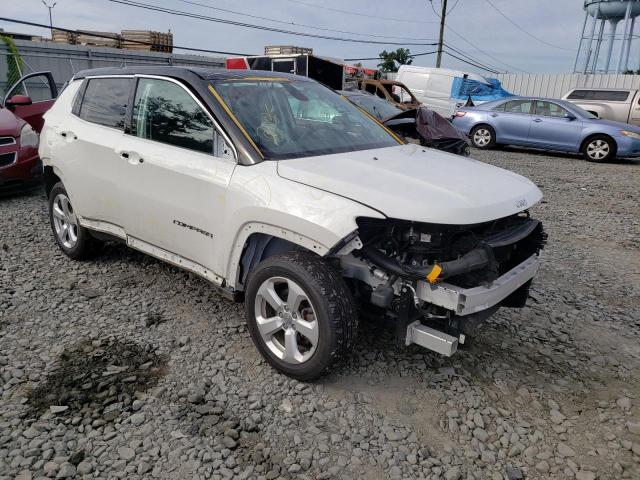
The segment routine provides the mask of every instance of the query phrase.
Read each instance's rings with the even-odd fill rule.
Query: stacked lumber
[[[173,36],[171,32],[166,33],[146,30],[122,30],[122,48],[134,50],[164,52],[172,53],[173,48]]]
[[[313,55],[313,49],[311,48],[300,47],[287,45],[277,45],[273,46],[265,46],[264,51],[265,56],[278,55],[287,55],[304,54]]]

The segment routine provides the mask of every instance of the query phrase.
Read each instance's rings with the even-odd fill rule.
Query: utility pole
[[[440,26],[439,39],[437,53],[436,67],[439,68],[441,67],[442,56],[444,35],[445,21],[447,6],[447,0],[441,0],[442,7],[440,19]]]
[[[42,2],[48,10],[49,12],[50,26],[51,40],[53,40],[53,33],[52,14],[52,9],[56,6],[57,2],[55,0],[52,5],[47,4],[45,0],[42,0]]]

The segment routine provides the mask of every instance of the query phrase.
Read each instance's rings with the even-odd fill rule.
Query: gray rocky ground
[[[65,258],[53,244],[43,197],[39,193],[0,199],[0,479],[17,478],[286,478],[315,479],[346,478],[511,479],[640,479],[640,163],[590,164],[578,158],[509,150],[474,153],[475,157],[531,177],[545,191],[545,200],[531,212],[545,223],[549,236],[544,265],[536,281],[527,309],[501,311],[489,321],[471,347],[448,359],[415,348],[395,349],[391,331],[376,323],[363,323],[357,347],[346,365],[314,384],[302,384],[276,373],[259,358],[245,327],[241,306],[220,298],[206,282],[121,246],[110,245],[94,261],[78,263]]]

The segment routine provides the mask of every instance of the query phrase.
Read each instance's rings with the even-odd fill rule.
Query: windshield
[[[399,143],[388,131],[349,102],[326,87],[312,81],[291,81],[285,78],[265,79],[231,79],[212,82],[212,86],[228,107],[266,159],[286,159],[395,146]]]
[[[348,95],[347,98],[352,102],[380,120],[383,120],[387,118],[398,114],[403,111],[387,101],[386,101],[372,95],[358,94],[355,95]]]
[[[600,118],[578,106],[572,103],[568,102],[568,105],[566,102],[565,104],[568,108],[578,115],[583,118],[590,119],[596,119]]]

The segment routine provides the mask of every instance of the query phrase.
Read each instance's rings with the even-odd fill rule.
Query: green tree
[[[378,65],[383,72],[397,72],[400,65],[409,65],[412,63],[413,59],[410,54],[410,49],[398,48],[397,50],[389,52],[385,50],[378,55],[382,61]]]
[[[5,89],[9,88],[19,80],[22,74],[23,66],[23,61],[14,42],[10,37],[2,36],[0,34],[0,40],[6,44],[7,48],[7,54],[6,58],[7,66],[7,73]],[[24,92],[16,91],[16,93],[22,93]]]

